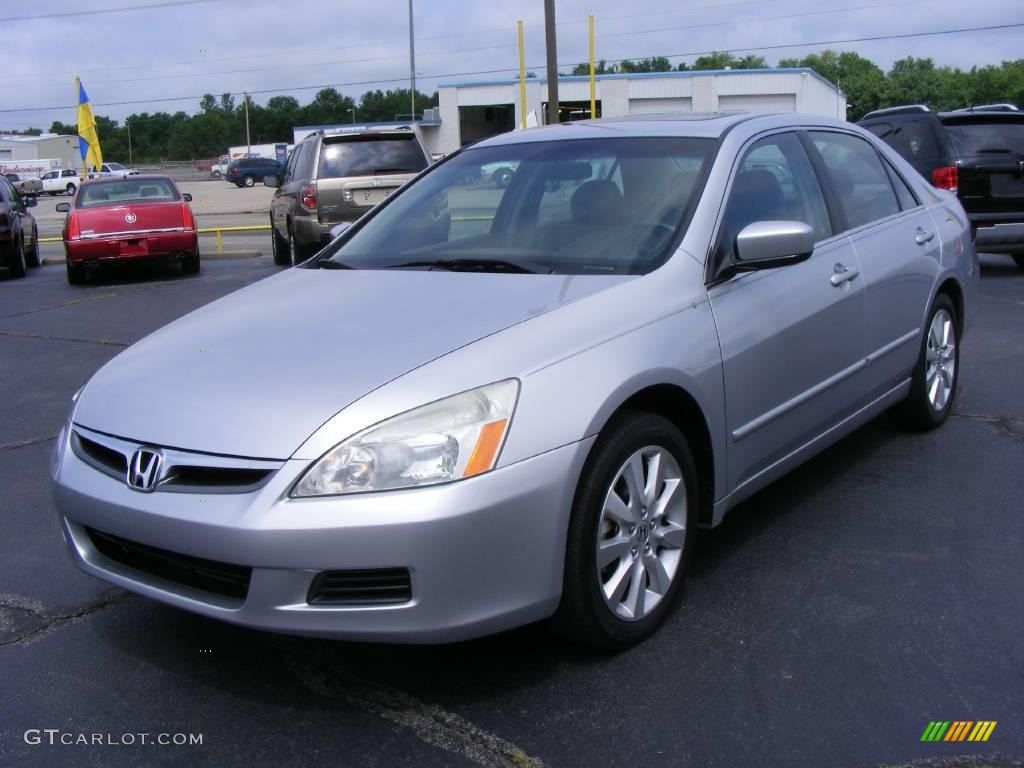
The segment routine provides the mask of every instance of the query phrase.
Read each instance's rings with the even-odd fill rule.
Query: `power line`
[[[168,0],[164,2],[146,5],[126,6],[114,8],[59,12],[27,16],[0,18],[0,22],[12,22],[59,18],[75,17],[116,13],[131,11],[143,10],[221,2],[225,0]]]
[[[105,84],[116,84],[174,79],[206,77],[241,74],[288,69],[380,62],[394,60],[404,60],[408,55],[403,53],[394,55],[330,61],[306,62],[300,64],[215,71],[186,74],[156,75],[140,77],[109,80],[93,80],[89,82],[89,87]],[[773,21],[896,6],[904,7],[908,5],[932,2],[936,0],[898,0],[894,2],[886,2],[832,9],[773,16],[757,17],[746,21],[753,22]],[[599,40],[610,38],[670,31],[682,31],[731,25],[734,21],[723,21],[675,27],[627,32],[616,32],[599,35]],[[480,52],[516,47],[515,43],[462,49],[419,52],[420,57]],[[17,84],[0,83],[0,87],[17,87]],[[637,16],[650,14],[635,14]]]
[[[881,35],[736,48],[693,51],[665,54],[667,59],[706,55],[719,52],[738,53],[852,43],[951,35],[974,32],[1011,30],[1024,27],[1024,21],[1015,23],[889,35]],[[392,78],[278,88],[258,89],[232,93],[232,96],[290,92],[365,85],[378,85],[406,81],[407,75]],[[114,102],[93,103],[93,107],[126,106],[202,99],[201,95],[186,96]],[[423,75],[421,79],[436,79],[505,73],[511,71],[510,66],[496,69]],[[75,109],[77,105],[7,108],[0,109],[0,113],[35,112]],[[609,63],[617,63],[638,58],[634,56],[605,60]],[[558,67],[571,67],[575,64],[559,63]],[[534,69],[543,68],[536,64],[528,68]]]

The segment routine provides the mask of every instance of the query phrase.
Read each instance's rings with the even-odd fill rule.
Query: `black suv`
[[[1010,254],[1019,266],[1024,268],[1024,113],[1012,104],[993,104],[940,113],[934,112],[924,105],[894,107],[869,113],[858,124],[870,131],[890,145],[937,187],[956,192],[975,230],[978,251]]]
[[[233,160],[229,163],[226,174],[226,180],[240,187],[252,187],[257,182],[262,182],[265,177],[279,175],[284,165],[275,160],[261,157],[250,157]]]
[[[25,277],[27,267],[39,266],[38,236],[36,223],[28,208],[36,206],[36,197],[20,195],[5,176],[0,176],[0,264],[7,267],[12,277]]]

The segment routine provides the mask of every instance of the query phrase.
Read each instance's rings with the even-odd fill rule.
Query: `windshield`
[[[126,168],[121,163],[112,162],[107,164],[108,168],[112,170],[123,170]]]
[[[594,273],[641,274],[660,266],[699,196],[699,180],[714,151],[711,139],[641,137],[524,143],[468,149],[437,167],[410,186],[344,242],[329,246],[324,256],[352,268],[427,268],[439,262],[440,269],[493,262],[531,265],[529,271],[581,274]]]
[[[985,123],[976,123],[946,124],[958,155],[965,156],[992,153],[1024,154],[1024,120],[1020,121],[996,121]]]
[[[373,175],[387,173],[415,173],[427,167],[427,158],[412,133],[390,136],[382,136],[378,134],[366,134],[346,136],[325,137],[320,156],[318,178],[332,178]]]
[[[114,182],[93,182],[82,185],[76,205],[80,207],[108,204],[112,202],[163,202],[178,199],[177,192],[169,180],[159,178],[135,181],[129,180]]]

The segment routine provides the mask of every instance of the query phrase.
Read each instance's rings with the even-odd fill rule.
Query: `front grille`
[[[96,550],[109,559],[133,570],[177,584],[205,592],[242,601],[246,598],[251,577],[251,568],[204,559],[172,552],[107,534],[87,527],[86,531]]]
[[[162,454],[162,472],[156,491],[188,493],[250,493],[264,486],[282,465],[282,461],[216,455],[149,446],[76,426],[72,432],[71,445],[75,454],[94,468],[115,479],[125,481],[130,458],[136,449],[145,447]]]
[[[320,573],[313,581],[308,592],[307,603],[314,605],[385,605],[409,602],[412,598],[410,575],[406,568],[388,568],[382,569],[331,571]]]
[[[92,440],[77,432],[73,432],[73,446],[79,450],[75,451],[89,463],[99,469],[120,478],[125,478],[127,471],[127,457],[122,453]]]

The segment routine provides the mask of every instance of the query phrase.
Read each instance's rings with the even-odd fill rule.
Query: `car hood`
[[[506,275],[426,271],[408,271],[292,269],[204,306],[146,337],[106,364],[88,383],[79,399],[73,420],[90,429],[155,445],[235,456],[287,459],[317,428],[353,401],[411,370],[488,335],[631,279],[627,276]],[[482,369],[480,385],[510,374]]]

